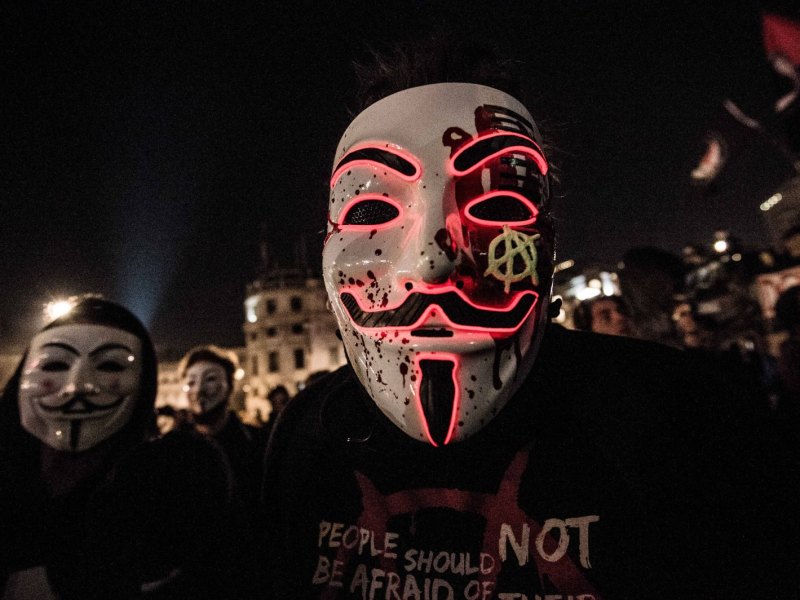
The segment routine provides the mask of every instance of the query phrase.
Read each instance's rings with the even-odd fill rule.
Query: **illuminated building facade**
[[[303,270],[289,269],[274,269],[248,286],[244,304],[245,318],[243,327],[245,347],[241,363],[244,373],[242,389],[248,409],[266,401],[269,391],[282,384],[293,394],[302,389],[309,377],[321,372],[332,371],[345,363],[344,347],[336,336],[336,321],[326,306],[327,296],[322,279],[308,276]]]

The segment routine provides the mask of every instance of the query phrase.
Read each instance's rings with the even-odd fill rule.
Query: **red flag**
[[[767,56],[782,55],[795,66],[800,65],[800,22],[790,18],[772,13],[764,13],[762,17],[762,31],[765,51]]]

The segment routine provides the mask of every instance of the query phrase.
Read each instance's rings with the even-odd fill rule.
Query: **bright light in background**
[[[718,240],[714,242],[713,247],[714,250],[719,253],[723,253],[728,250],[729,245],[726,240]]]
[[[782,200],[782,193],[776,193],[760,205],[760,209],[765,212],[769,210],[777,204]]]
[[[562,304],[559,310],[559,314],[554,318],[554,322],[562,324],[566,322],[566,312]],[[558,302],[563,300],[562,296],[558,295],[553,295],[552,302]]]
[[[235,380],[239,381],[243,379],[245,375],[245,373],[244,369],[240,368],[239,368],[235,371],[234,378]]]
[[[566,294],[567,297],[575,299],[580,302],[601,296],[611,296],[619,294],[619,288],[618,277],[616,273],[605,271],[596,272],[587,282],[587,275],[578,275],[570,280]]]
[[[565,270],[569,269],[575,265],[575,261],[573,259],[569,259],[559,263],[555,265],[554,269],[554,273],[558,273]]]
[[[44,305],[44,313],[47,320],[52,321],[64,316],[70,312],[75,305],[75,301],[68,299],[62,299],[58,300],[54,300],[49,302]]]
[[[602,288],[603,295],[607,296],[611,296],[616,294],[618,290],[617,277],[615,273],[601,272],[600,274],[600,278],[602,282]]]
[[[246,317],[248,322],[253,323],[257,322],[256,306],[258,302],[258,297],[259,296],[255,295],[250,297],[245,300]]]
[[[587,286],[582,289],[578,290],[575,294],[576,299],[580,301],[584,301],[589,299],[594,298],[602,294],[602,290],[598,287],[591,287]]]

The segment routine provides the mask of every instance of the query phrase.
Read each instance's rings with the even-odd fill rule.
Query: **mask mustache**
[[[92,402],[86,394],[75,394],[62,404],[56,405],[51,405],[39,404],[40,408],[47,412],[58,412],[70,414],[88,414],[99,411],[105,411],[110,410],[122,404],[126,397],[125,395],[120,396],[115,400],[108,404],[101,404]],[[83,404],[83,408],[73,408],[79,403]]]
[[[343,305],[356,325],[363,328],[412,328],[417,324],[429,308],[437,306],[454,325],[462,327],[474,327],[492,330],[509,330],[517,328],[529,315],[535,304],[538,297],[534,292],[524,292],[508,310],[493,310],[482,308],[472,304],[454,290],[439,294],[429,294],[421,292],[413,292],[396,308],[383,310],[369,311],[361,309],[354,295],[348,292],[343,292],[340,297]]]

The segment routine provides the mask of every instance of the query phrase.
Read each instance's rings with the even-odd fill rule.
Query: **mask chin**
[[[498,339],[486,334],[471,334],[437,339],[421,338],[410,347],[402,343],[404,338],[399,335],[396,342],[389,341],[393,336],[382,339],[359,333],[354,336],[352,323],[342,323],[346,348],[357,377],[377,407],[391,422],[414,440],[436,446],[444,446],[468,439],[490,423],[520,386],[533,365],[547,319],[546,313],[532,315],[516,334]]]
[[[421,411],[421,419],[426,428],[426,436],[432,444],[437,446],[447,444],[451,440],[459,413],[460,404],[460,396],[457,384],[457,362],[450,358],[438,358],[433,357],[418,361],[421,377],[417,392]]]
[[[69,419],[59,416],[43,415],[39,410],[26,410],[21,415],[21,424],[26,431],[54,450],[61,452],[70,452],[74,453],[87,451],[97,446],[116,435],[128,424],[134,411],[135,401],[128,397],[114,413],[100,418],[88,419]]]
[[[225,402],[221,402],[209,410],[205,412],[193,415],[193,418],[196,423],[207,426],[217,423],[225,414],[227,410],[227,406]]]

